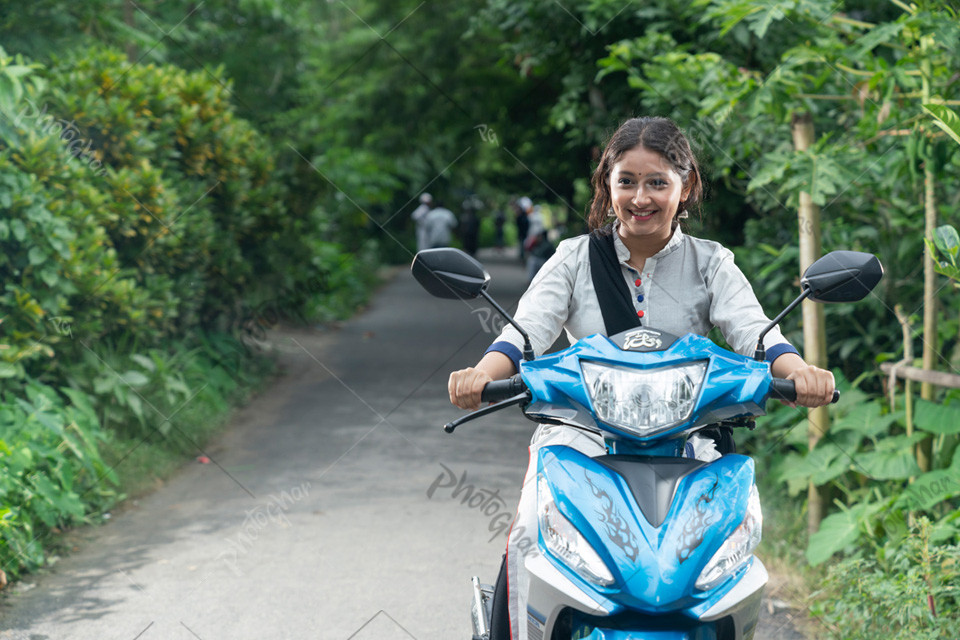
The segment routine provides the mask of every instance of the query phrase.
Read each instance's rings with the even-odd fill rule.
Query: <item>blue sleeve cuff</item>
[[[519,364],[522,357],[522,353],[520,349],[510,342],[504,341],[497,341],[490,346],[485,352],[484,354],[491,352],[499,352],[510,358],[513,362],[516,372],[519,372]]]
[[[786,353],[792,353],[800,355],[796,348],[794,348],[790,343],[779,343],[766,350],[766,361],[772,364],[778,357]]]

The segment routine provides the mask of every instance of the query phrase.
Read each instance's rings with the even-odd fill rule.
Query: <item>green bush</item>
[[[229,312],[243,295],[262,286],[270,288],[279,273],[266,269],[272,249],[268,235],[285,224],[283,187],[275,180],[273,147],[245,121],[235,115],[230,99],[229,81],[202,71],[190,72],[168,65],[131,65],[119,51],[94,49],[57,60],[48,72],[50,89],[44,97],[50,112],[72,123],[82,139],[88,140],[94,156],[109,168],[105,182],[110,202],[103,221],[125,266],[136,268],[140,282],[151,294],[152,299],[166,302],[159,314],[176,319],[181,333],[200,321],[210,327],[219,315]]]
[[[88,515],[110,504],[117,496],[112,487],[116,482],[116,474],[102,462],[98,448],[104,438],[91,398],[73,389],[58,390],[33,380],[28,380],[21,386],[4,393],[0,405],[0,545],[0,565],[9,576],[15,578],[24,570],[33,570],[45,563],[44,547],[56,529],[88,522]]]
[[[141,437],[155,434],[177,450],[190,451],[193,440],[202,441],[215,425],[217,416],[226,412],[238,393],[249,388],[266,373],[265,363],[235,338],[230,335],[197,333],[188,340],[178,340],[159,348],[140,348],[132,339],[117,343],[104,341],[91,346],[68,371],[66,384],[90,397],[97,410],[100,424],[127,437]]]
[[[819,600],[812,611],[830,630],[830,637],[846,640],[869,640],[882,637],[887,640],[934,640],[960,637],[960,545],[933,545],[930,540],[931,524],[926,518],[920,518],[904,539],[889,543],[875,553],[861,552],[830,567],[823,590],[813,595]]]
[[[10,213],[0,226],[0,238],[11,244],[0,262],[0,275],[7,284],[0,296],[0,312],[8,338],[0,351],[0,376],[38,375],[56,383],[63,363],[79,359],[87,344],[101,340],[120,340],[132,331],[143,349],[203,327],[229,330],[248,324],[265,303],[295,318],[341,318],[363,300],[372,277],[373,247],[350,251],[330,239],[336,227],[320,208],[295,218],[285,214],[283,176],[275,174],[272,147],[232,112],[228,87],[203,72],[189,73],[171,66],[129,66],[123,55],[113,51],[92,50],[60,60],[41,77],[22,61],[0,56],[0,69],[15,69],[15,90],[2,102],[8,116],[0,124],[0,201]]]
[[[3,394],[0,404],[0,566],[12,578],[43,565],[54,535],[60,529],[88,523],[123,496],[117,493],[118,477],[151,476],[153,469],[122,469],[128,455],[149,441],[150,461],[166,452],[195,455],[228,414],[231,406],[262,381],[271,370],[268,362],[250,353],[233,337],[221,334],[197,335],[189,343],[172,343],[165,350],[151,349],[135,354],[136,344],[109,345],[102,342],[85,351],[82,361],[69,369],[66,386],[58,389],[31,379]]]
[[[284,205],[291,198],[285,186],[291,176],[278,170],[273,145],[233,111],[230,83],[218,73],[188,72],[170,65],[130,65],[121,52],[95,49],[58,60],[48,73],[50,87],[44,98],[50,111],[69,121],[91,148],[90,153],[108,169],[103,181],[108,195],[99,216],[124,266],[134,269],[153,306],[146,312],[160,337],[173,330],[181,334],[199,324],[207,328],[228,329],[246,321],[249,309],[278,299],[296,315],[311,315],[316,304],[302,297],[287,299],[286,293],[307,289],[309,283],[324,283],[319,295],[342,297],[339,269],[331,272],[329,263],[345,261],[369,274],[370,250],[352,253],[335,242],[336,233],[326,213],[315,208],[294,217]]]
[[[4,284],[0,297],[0,312],[5,332],[0,351],[0,377],[23,377],[29,370],[38,376],[63,365],[82,342],[95,340],[107,334],[136,326],[149,306],[148,297],[137,287],[131,270],[122,268],[103,228],[91,223],[84,205],[86,199],[100,200],[102,195],[52,137],[38,139],[34,131],[20,129],[0,140],[0,204],[6,213],[0,224],[0,240],[5,244],[0,260],[0,279]],[[57,349],[64,349],[65,360],[51,360]]]

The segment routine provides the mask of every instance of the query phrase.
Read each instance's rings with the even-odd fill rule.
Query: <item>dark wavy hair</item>
[[[683,186],[690,189],[687,199],[681,202],[680,210],[699,210],[703,189],[700,171],[696,158],[684,133],[671,119],[663,117],[640,117],[627,120],[620,126],[608,141],[598,165],[592,176],[594,195],[588,214],[588,226],[591,231],[602,228],[607,222],[612,204],[609,180],[613,167],[627,151],[640,147],[660,154],[680,176]],[[674,228],[678,222],[675,215],[673,223]]]

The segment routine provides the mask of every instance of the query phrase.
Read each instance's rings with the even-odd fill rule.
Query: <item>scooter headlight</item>
[[[723,544],[703,569],[695,584],[696,588],[703,590],[709,590],[721,583],[749,560],[761,539],[762,529],[762,515],[759,497],[756,485],[751,485],[746,516],[741,524]]]
[[[585,580],[603,586],[614,584],[614,578],[598,554],[571,522],[560,513],[544,476],[541,473],[538,477],[538,513],[540,530],[546,547]]]
[[[594,362],[582,361],[581,367],[594,410],[601,421],[644,437],[664,431],[689,419],[694,408],[706,373],[708,362],[704,361],[649,369],[636,369]]]

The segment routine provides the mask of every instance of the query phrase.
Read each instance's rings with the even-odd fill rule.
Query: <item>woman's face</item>
[[[672,236],[672,223],[678,209],[679,202],[687,197],[690,189],[685,189],[680,176],[666,159],[656,152],[637,146],[623,154],[618,162],[613,165],[609,179],[609,184],[613,210],[620,223],[620,236],[626,239],[662,240],[666,242]]]

